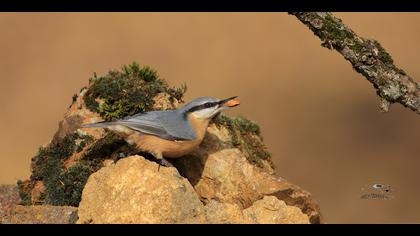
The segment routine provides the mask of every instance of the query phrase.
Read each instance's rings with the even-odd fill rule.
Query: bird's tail
[[[92,123],[86,124],[82,124],[81,127],[84,128],[105,128],[109,126],[114,124],[114,122],[107,122],[103,121],[101,122]]]

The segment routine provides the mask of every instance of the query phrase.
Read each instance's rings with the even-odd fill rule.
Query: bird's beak
[[[238,97],[236,96],[232,97],[219,101],[221,102],[219,103],[225,107],[230,108],[240,105],[240,101],[236,99]]]

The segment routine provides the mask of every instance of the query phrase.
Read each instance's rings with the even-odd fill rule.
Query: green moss
[[[102,167],[102,161],[108,157],[122,146],[127,144],[118,135],[112,132],[108,132],[103,138],[96,140],[78,162],[66,170],[61,166],[55,175],[51,176],[44,180],[47,189],[46,202],[53,205],[63,205],[78,206],[81,199],[82,191],[90,175]],[[89,145],[86,143],[91,143],[89,138],[81,142],[79,145]],[[85,144],[81,143],[85,142]]]
[[[77,133],[71,135],[67,135],[61,142],[55,144],[51,144],[51,145],[45,148],[41,147],[38,152],[36,156],[32,158],[34,168],[32,174],[31,178],[35,180],[42,180],[52,175],[61,168],[61,162],[71,155],[75,148],[75,140],[79,137]]]
[[[110,71],[107,75],[100,77],[94,77],[90,82],[91,84],[84,97],[85,104],[91,111],[98,112],[106,120],[113,120],[136,114],[137,113],[149,111],[153,109],[154,101],[153,99],[158,93],[165,92],[169,94],[171,99],[181,100],[182,97],[186,90],[186,87],[176,88],[170,88],[164,80],[160,79],[156,71],[148,66],[141,67],[136,63],[123,66],[121,71]],[[99,105],[96,99],[101,99],[104,103]]]
[[[361,43],[357,40],[355,40],[354,46],[353,44],[350,48],[354,51],[358,53],[361,53],[365,48],[366,47],[365,44]]]
[[[230,118],[227,116],[221,114],[212,120],[216,123],[215,124],[224,126],[228,129],[231,139],[233,146],[238,147],[241,143],[237,131],[236,133],[236,128],[234,124],[235,124],[234,119]]]
[[[258,125],[247,119],[242,117],[237,117],[233,119],[234,126],[238,127],[240,131],[242,134],[252,133],[250,134],[260,135],[260,129]]]
[[[82,190],[89,176],[94,172],[101,168],[105,159],[113,157],[116,152],[122,149],[130,150],[127,143],[117,134],[113,132],[107,132],[103,138],[96,140],[91,136],[75,132],[66,136],[57,143],[52,143],[46,147],[41,147],[38,152],[32,159],[32,173],[29,183],[33,184],[26,191],[22,191],[22,197],[28,202],[31,198],[30,194],[36,181],[43,181],[47,192],[42,196],[47,204],[77,206],[80,201]],[[83,98],[86,107],[92,111],[97,112],[106,120],[119,119],[140,112],[152,110],[154,103],[153,98],[159,93],[163,92],[169,94],[170,101],[181,100],[186,90],[186,85],[179,88],[170,88],[164,80],[160,79],[156,71],[148,67],[140,67],[136,62],[131,65],[124,66],[121,71],[111,71],[106,75],[99,78],[96,74],[89,80],[90,86],[86,88],[86,92]],[[80,159],[67,162],[74,153],[84,151]],[[77,100],[77,95],[73,97],[73,101]],[[65,167],[71,165],[68,169]]]
[[[126,100],[118,100],[114,102],[110,102],[107,99],[101,107],[99,113],[105,120],[113,120],[121,118],[128,115],[132,115],[136,113],[137,111],[142,112],[146,111],[146,107],[142,105],[144,104],[139,104],[131,103],[130,101]]]
[[[99,110],[99,106],[98,102],[96,102],[95,98],[91,96],[84,96],[84,100],[86,107],[90,110],[94,112],[97,112]]]
[[[148,66],[145,67],[139,70],[139,76],[143,78],[146,82],[152,82],[157,80],[158,78],[157,71],[153,69]]]
[[[123,73],[130,76],[131,75],[138,74],[140,70],[140,67],[138,63],[134,62],[130,65],[123,65],[122,68]],[[97,76],[95,72],[95,74],[95,79]]]
[[[97,170],[102,167],[102,161],[108,157],[116,151],[124,146],[127,146],[127,144],[116,132],[109,131],[104,137],[98,140],[94,143],[92,145],[82,157],[81,160],[89,162],[92,169]]]
[[[24,205],[32,205],[32,200],[30,192],[27,190],[25,185],[23,181],[19,180],[17,182],[17,186],[20,198],[21,198],[23,206]]]
[[[391,66],[389,65],[393,65],[393,61],[394,62],[390,54],[386,52],[384,48],[382,47],[378,41],[374,40],[372,40],[373,43],[377,48],[379,50],[378,55],[377,57],[385,64]]]
[[[84,163],[79,162],[72,166],[67,170],[61,171],[59,175],[55,176],[57,184],[56,182],[53,189],[49,188],[46,198],[48,204],[57,205],[61,205],[78,206],[81,199],[81,195],[88,178],[93,172],[93,171],[89,165]]]
[[[78,145],[76,150],[78,153],[81,152],[86,145],[86,142],[85,141],[81,141],[79,145]]]
[[[221,114],[215,118],[215,123],[218,124],[226,126],[232,131],[234,130],[238,130],[241,134],[249,134],[260,135],[260,129],[258,125],[250,120],[241,116],[232,118],[229,117]]]
[[[76,164],[77,169],[70,167],[67,171],[64,166],[64,162],[76,151],[80,151],[84,147],[94,141],[92,136],[88,135],[80,135],[76,132],[66,136],[59,143],[51,144],[47,147],[39,149],[38,154],[32,159],[33,163],[32,166],[33,168],[31,178],[32,181],[42,180],[46,186],[45,203],[55,205],[68,205],[77,206],[79,197],[77,193],[81,193],[80,187],[82,182],[84,184],[91,172],[91,170],[87,175],[87,169],[92,170],[89,166],[82,168]],[[77,170],[83,171],[76,175]],[[77,146],[76,141],[80,142]]]
[[[271,155],[261,141],[260,132],[259,126],[255,123],[243,117],[236,117],[232,118],[222,115],[220,115],[214,119],[214,123],[217,125],[226,127],[228,129],[231,139],[232,145],[242,150],[245,154],[249,162],[257,166],[262,167],[262,163],[261,160],[269,160]]]
[[[94,141],[94,140],[93,136],[87,135],[82,135],[81,137],[80,135],[79,141],[78,139],[79,143],[77,146],[76,150],[77,152],[81,152],[83,149],[84,148],[88,145]]]
[[[344,28],[342,28],[342,24],[341,24],[334,19],[328,12],[324,19],[323,24],[323,29],[324,30],[320,31],[319,35],[324,42],[323,46],[328,46],[329,42],[329,41],[333,41],[332,46],[336,47],[340,47],[344,44],[344,40],[347,38],[352,38],[354,37],[354,33]]]
[[[179,101],[182,101],[182,98],[186,91],[187,91],[187,87],[185,83],[180,86],[182,87],[176,88],[168,88],[166,92],[170,95],[169,99],[171,103],[174,102],[174,98],[175,99]]]

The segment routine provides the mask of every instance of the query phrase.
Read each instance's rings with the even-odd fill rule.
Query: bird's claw
[[[171,163],[165,159],[161,159],[160,162],[160,164],[166,167],[175,167],[171,164],[173,163]]]
[[[159,159],[158,168],[158,173],[159,171],[161,166],[170,167],[174,167],[170,162],[165,159]]]

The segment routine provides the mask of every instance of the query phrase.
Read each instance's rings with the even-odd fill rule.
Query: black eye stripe
[[[207,103],[203,105],[207,108],[212,107],[216,104],[212,103]]]
[[[189,109],[189,112],[193,112],[199,110],[212,107],[218,105],[218,102],[209,102],[207,103],[203,103],[205,104],[198,105]]]

